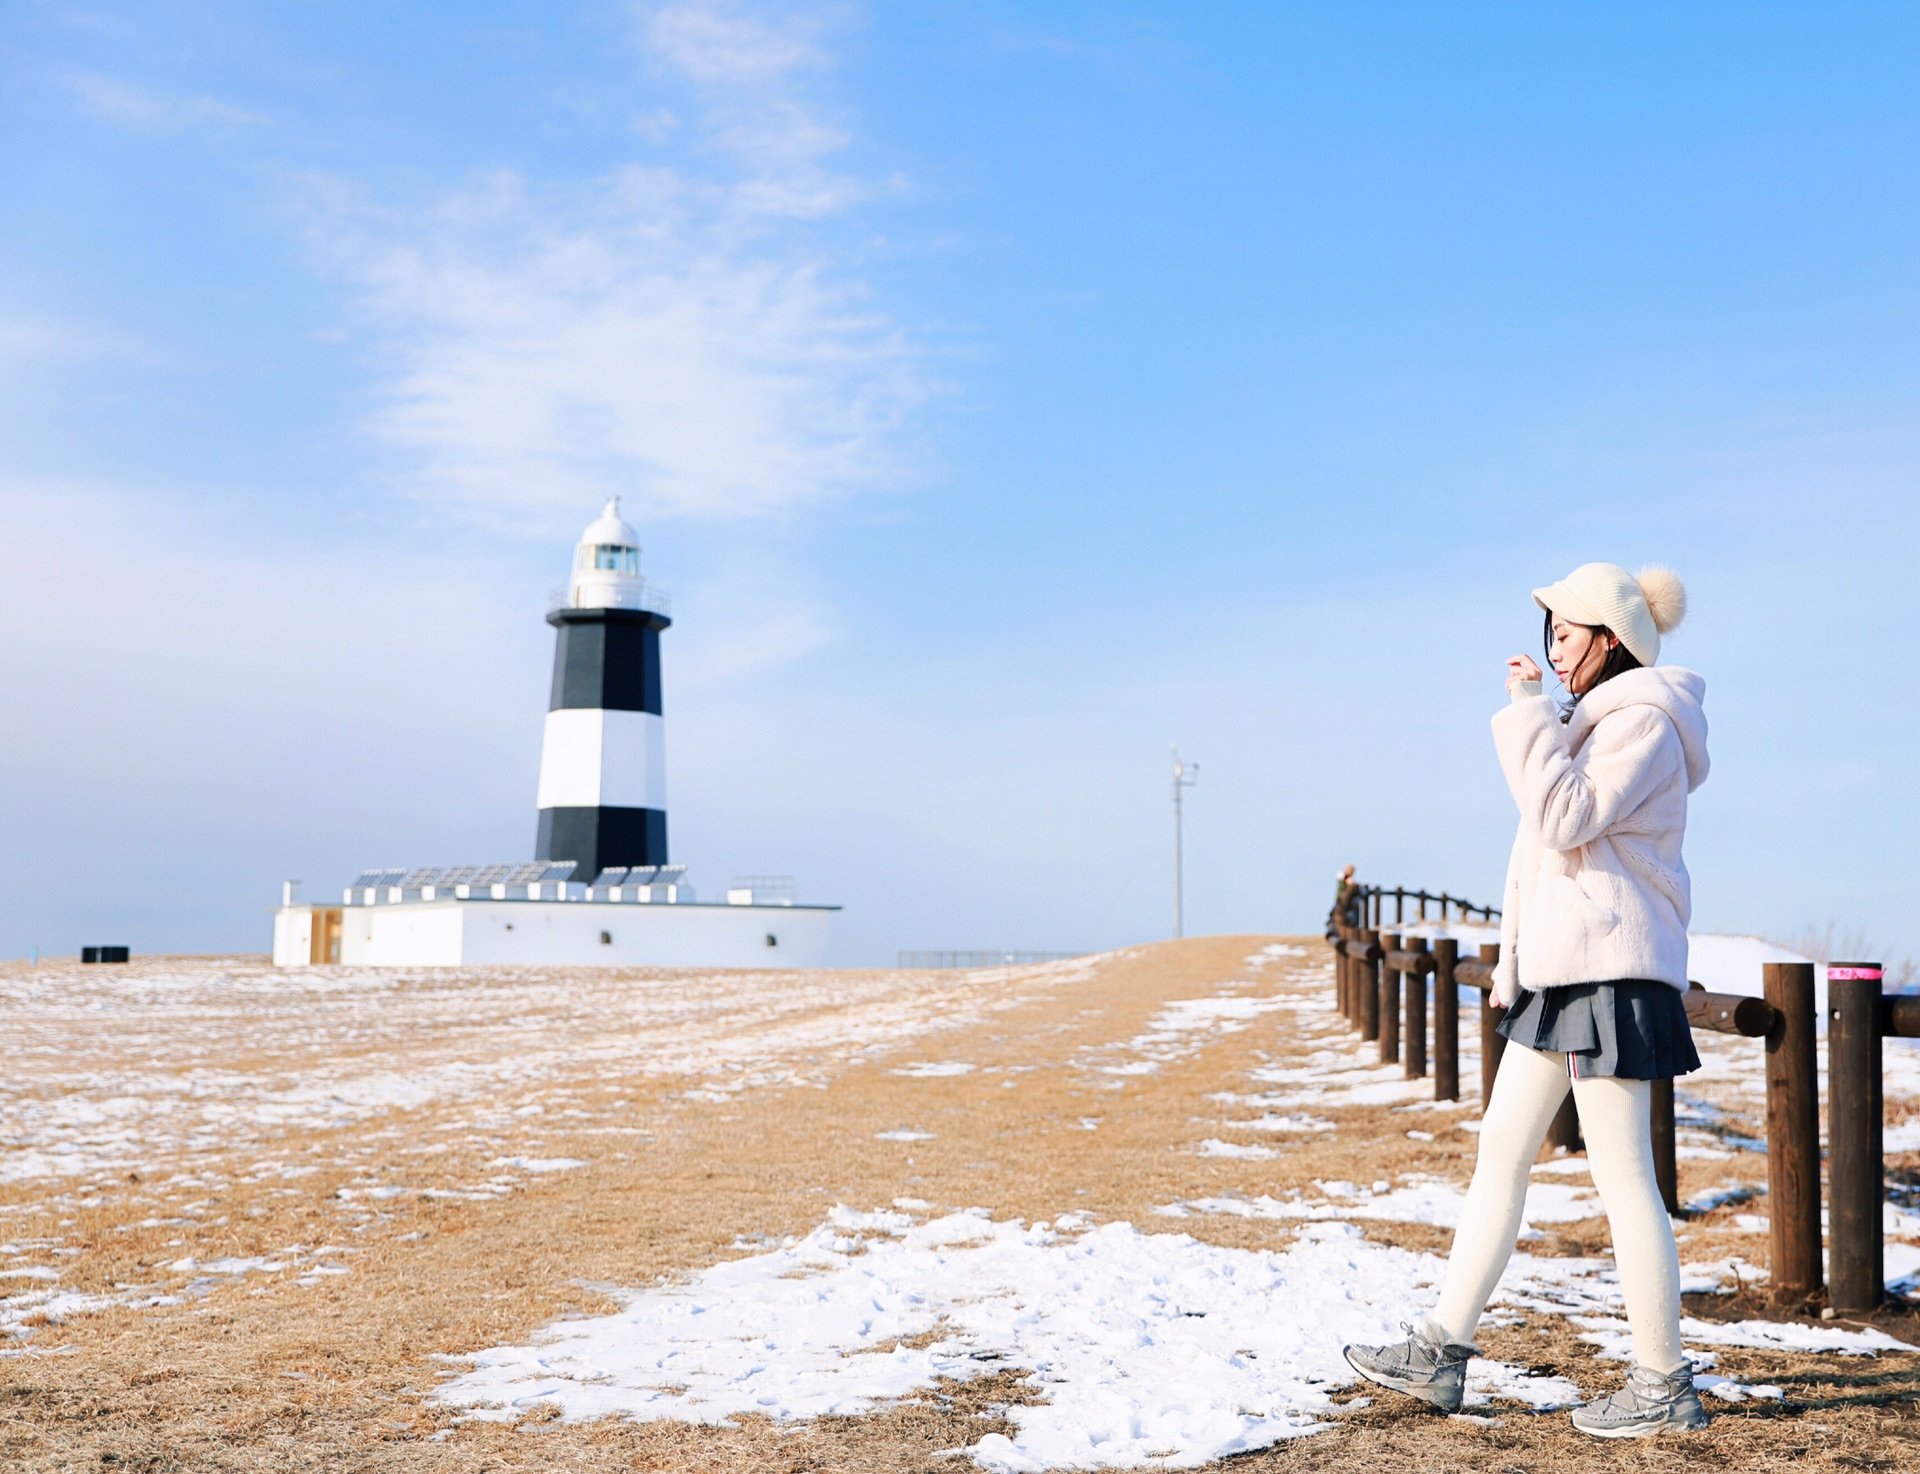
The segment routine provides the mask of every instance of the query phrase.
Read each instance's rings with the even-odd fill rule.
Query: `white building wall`
[[[306,906],[285,906],[276,910],[274,921],[273,950],[273,965],[280,967],[307,966],[310,961],[314,917],[312,909]]]
[[[372,943],[372,919],[376,906],[344,906],[342,913],[341,958],[342,965],[364,965],[369,962]]]
[[[459,964],[463,959],[463,904],[453,901],[378,905],[367,909],[371,925],[366,962],[370,965],[399,966],[430,966]]]
[[[810,908],[679,904],[643,905],[589,902],[472,903],[461,907],[465,920],[464,960],[469,963],[785,968],[826,966],[829,910]]]
[[[341,960],[344,965],[439,966],[499,964],[772,968],[823,967],[827,962],[829,909],[810,907],[583,902],[445,901],[349,906],[342,913]],[[311,932],[302,932],[298,948],[282,948],[283,924],[290,942],[309,909],[281,907],[275,918],[275,963],[282,966],[306,964]]]

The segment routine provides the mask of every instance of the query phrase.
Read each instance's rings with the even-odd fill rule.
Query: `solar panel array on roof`
[[[416,891],[431,888],[438,891],[466,885],[471,891],[483,891],[499,885],[520,886],[556,885],[568,881],[578,867],[576,861],[533,861],[519,864],[401,867],[362,870],[348,889],[350,902],[354,892],[395,890]],[[604,872],[596,884],[607,885],[646,883],[629,877],[654,874],[655,867],[621,868]],[[662,867],[678,873],[685,867]]]
[[[608,888],[624,884],[632,867],[622,867],[605,868],[590,884],[595,888]]]

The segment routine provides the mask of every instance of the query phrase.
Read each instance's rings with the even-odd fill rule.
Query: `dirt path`
[[[1079,1215],[1242,1249],[1285,1248],[1298,1222],[1188,1206],[1325,1196],[1315,1183],[1465,1183],[1478,1104],[1439,1110],[1377,1070],[1331,1014],[1325,950],[1317,941],[1231,936],[1140,948],[1079,962],[975,973],[705,974],[508,969],[384,974],[330,968],[293,975],[226,959],[158,959],[123,969],[0,968],[0,1023],[11,1041],[0,1177],[0,1323],[22,1333],[0,1352],[0,1460],[7,1468],[949,1470],[970,1466],[951,1452],[1010,1427],[1003,1408],[1044,1396],[1017,1368],[957,1383],[866,1415],[789,1423],[564,1422],[539,1405],[511,1422],[470,1422],[429,1395],[465,1352],[524,1344],[549,1322],[614,1310],[621,1294],[812,1233],[836,1203],[867,1211],[905,1198],[931,1212],[981,1206],[996,1219]],[[1708,1434],[1618,1449],[1573,1436],[1561,1415],[1496,1402],[1497,1427],[1419,1416],[1395,1398],[1334,1415],[1330,1430],[1232,1460],[1232,1468],[1905,1467],[1920,1459],[1920,1355],[1855,1358],[1727,1348],[1720,1371],[1785,1388],[1786,1398],[1724,1406]],[[1565,1316],[1522,1315],[1482,1338],[1491,1356],[1598,1391],[1620,1377]],[[1709,1083],[1728,1109],[1691,1132],[1682,1193],[1765,1180],[1761,1159],[1739,1149],[1747,1078],[1734,1060]],[[1764,1260],[1765,1243],[1731,1203],[1690,1223],[1682,1258]],[[1449,1232],[1427,1223],[1356,1219],[1369,1241],[1443,1253]],[[1534,1253],[1604,1253],[1604,1218],[1550,1224]],[[1890,1314],[1887,1329],[1912,1341],[1920,1327]],[[1301,1129],[1252,1129],[1294,1111]]]

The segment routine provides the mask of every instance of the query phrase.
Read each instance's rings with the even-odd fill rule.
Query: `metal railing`
[[[655,613],[671,618],[671,598],[670,593],[644,581],[638,590],[630,591],[616,603],[596,607],[632,608]],[[550,587],[547,599],[548,613],[572,607],[569,586]]]
[[[1087,954],[1074,952],[1023,951],[918,951],[902,950],[897,953],[897,966],[902,969],[941,970],[1041,964],[1072,959]]]

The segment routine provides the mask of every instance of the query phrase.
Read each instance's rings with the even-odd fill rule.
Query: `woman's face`
[[[1556,615],[1553,620],[1549,658],[1555,672],[1570,693],[1581,696],[1589,689],[1605,663],[1609,650],[1619,642],[1610,632],[1595,633],[1590,627],[1568,621]]]

